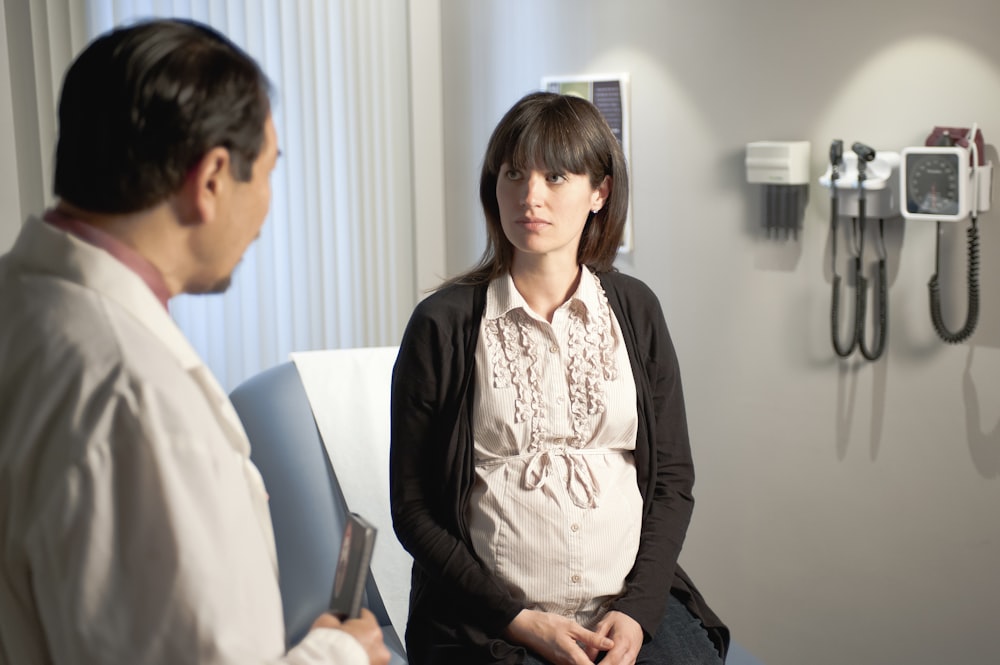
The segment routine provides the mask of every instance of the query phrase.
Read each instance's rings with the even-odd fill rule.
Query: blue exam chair
[[[279,581],[284,610],[288,647],[296,644],[308,631],[313,622],[328,606],[345,518],[348,508],[335,473],[330,464],[296,367],[289,361],[251,377],[235,389],[230,396],[251,443],[251,458],[263,477],[269,496],[279,567]],[[389,618],[374,580],[369,574],[364,605],[375,614],[381,626],[386,644],[393,653],[393,665],[406,664],[404,647]],[[379,534],[383,538],[393,538],[394,534]]]

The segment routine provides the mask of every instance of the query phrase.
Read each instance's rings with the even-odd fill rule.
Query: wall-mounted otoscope
[[[877,152],[871,147],[859,142],[853,142],[850,153],[844,154],[842,141],[838,139],[830,144],[830,167],[820,180],[820,184],[831,188],[831,249],[832,272],[831,335],[834,349],[839,357],[848,357],[857,347],[866,359],[873,361],[879,359],[885,350],[888,322],[886,255],[884,240],[884,219],[899,214],[895,187],[898,176],[899,154],[890,152]],[[841,278],[837,271],[837,249],[838,223],[841,216],[851,217],[853,223],[847,229],[847,237],[854,255],[853,266],[855,279],[854,318],[849,345],[840,341],[840,324],[839,311]],[[864,241],[869,214],[879,217],[878,252],[879,259],[877,340],[873,350],[866,342],[867,280],[863,273]]]
[[[836,182],[839,177],[843,162],[843,141],[839,139],[835,139],[831,143],[829,154],[831,172],[830,179],[831,201],[832,219],[836,219],[838,215],[837,210],[837,203],[838,199],[836,191]]]
[[[860,307],[856,315],[858,319],[858,340],[860,351],[865,358],[872,361],[876,360],[884,353],[888,322],[888,290],[886,264],[886,255],[884,239],[884,217],[879,219],[879,227],[877,248],[878,252],[878,340],[874,350],[870,350],[866,344],[864,331],[866,318],[867,281],[859,272],[857,289],[861,290]],[[863,252],[866,227],[866,197],[864,184],[867,179],[867,165],[876,158],[876,150],[864,144],[856,142],[851,147],[858,159],[858,203],[859,263]]]
[[[843,164],[843,141],[839,139],[834,139],[831,144],[829,153],[830,165],[831,216],[830,221],[831,255],[832,288],[831,309],[831,336],[834,349],[838,356],[847,357],[855,350],[859,336],[858,329],[859,321],[855,319],[849,345],[845,346],[840,341],[839,331],[840,327],[839,307],[841,283],[842,279],[838,272],[837,261],[837,246],[839,219],[837,184]],[[860,278],[860,256],[855,251],[854,260],[855,279]],[[863,290],[855,289],[855,313],[864,305],[858,302],[858,297],[863,297]]]

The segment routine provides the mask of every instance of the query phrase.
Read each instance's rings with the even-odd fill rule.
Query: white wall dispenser
[[[745,162],[747,181],[752,184],[764,184],[763,218],[767,236],[773,238],[797,238],[801,227],[808,196],[810,145],[809,141],[760,141],[747,144]]]

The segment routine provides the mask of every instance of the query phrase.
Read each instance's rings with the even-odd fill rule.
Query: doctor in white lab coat
[[[66,74],[61,101],[56,173],[57,206],[24,226],[11,252],[0,259],[0,665],[28,663],[315,663],[360,664],[389,662],[379,627],[370,613],[345,623],[323,614],[301,644],[286,652],[275,552],[265,488],[249,457],[249,442],[227,397],[172,320],[165,306],[172,295],[223,290],[244,251],[258,234],[270,201],[269,175],[279,154],[263,73],[249,57],[216,32],[188,22],[154,21],[111,32],[89,45]]]

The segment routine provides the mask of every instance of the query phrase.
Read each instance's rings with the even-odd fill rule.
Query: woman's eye
[[[548,175],[548,181],[552,183],[559,183],[565,181],[565,174],[554,173]]]
[[[518,180],[521,175],[520,171],[513,169],[508,169],[505,173],[505,177],[509,180]]]

